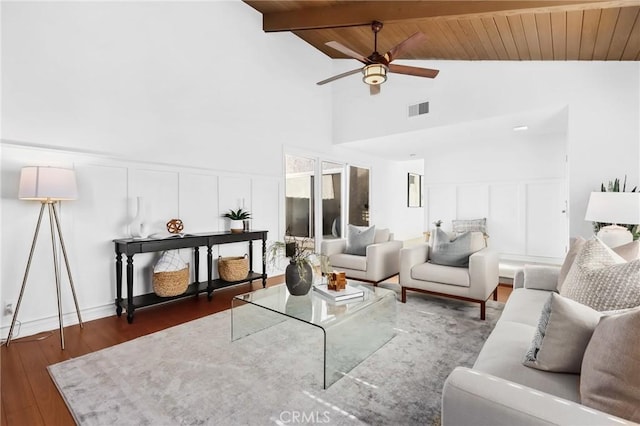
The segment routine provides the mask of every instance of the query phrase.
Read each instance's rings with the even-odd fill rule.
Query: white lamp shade
[[[77,188],[75,171],[71,169],[49,167],[33,166],[22,168],[20,178],[19,195],[19,199],[28,200],[73,200],[77,199]]]
[[[621,224],[640,224],[640,193],[632,192],[593,192],[592,191],[584,220],[604,223]]]

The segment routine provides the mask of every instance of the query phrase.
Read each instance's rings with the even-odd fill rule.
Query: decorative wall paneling
[[[432,229],[435,221],[442,220],[444,230],[450,230],[452,219],[472,219],[486,217],[488,229],[490,246],[499,251],[502,259],[508,259],[546,263],[559,261],[564,256],[568,239],[568,216],[566,210],[566,182],[561,179],[557,180],[477,183],[471,184],[449,184],[427,185],[425,189],[426,208],[425,229]]]
[[[270,240],[283,234],[281,227],[282,182],[280,177],[228,173],[205,169],[120,160],[97,155],[3,144],[2,148],[2,215],[1,303],[16,301],[22,280],[39,208],[37,203],[18,200],[17,194],[20,169],[27,165],[48,165],[76,168],[79,191],[79,200],[63,202],[60,211],[64,237],[70,259],[71,268],[84,321],[114,314],[115,282],[113,238],[128,237],[128,223],[136,213],[138,195],[144,198],[145,215],[151,226],[151,233],[166,232],[165,222],[173,218],[182,218],[187,233],[226,230],[228,225],[221,215],[232,208],[244,207],[252,212],[252,228],[268,229]],[[25,294],[18,319],[22,322],[20,336],[57,328],[57,315],[54,277],[49,228],[45,222],[41,229]],[[141,254],[136,257],[134,294],[151,292],[152,266],[159,254]],[[63,276],[63,309],[66,325],[75,323],[73,300]],[[242,255],[248,251],[247,244],[231,244],[220,248],[214,247],[213,257]],[[206,276],[206,250],[200,250],[200,277]],[[2,332],[7,334],[11,315],[2,317]],[[260,244],[254,246],[255,261],[258,268],[261,251]],[[180,255],[192,264],[193,257],[188,249]]]

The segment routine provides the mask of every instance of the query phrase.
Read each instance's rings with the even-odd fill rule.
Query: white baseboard
[[[59,326],[58,315],[27,321],[21,321],[19,315],[15,326],[13,339],[16,339],[29,336],[46,331],[58,330]],[[115,304],[111,303],[106,305],[89,308],[80,311],[83,322],[86,322],[110,316],[115,314]],[[78,318],[76,312],[72,311],[63,314],[63,326],[68,326],[78,324]],[[6,325],[4,318],[0,332],[3,341],[7,339],[12,317],[6,317]]]

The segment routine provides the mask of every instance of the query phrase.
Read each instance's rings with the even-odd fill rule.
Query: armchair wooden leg
[[[401,287],[401,301],[402,303],[406,303],[406,289],[405,287]]]
[[[481,320],[485,320],[486,316],[486,303],[485,301],[481,301],[480,304],[480,318]]]
[[[494,290],[493,295],[493,300],[496,301],[498,300],[498,288],[497,286]]]

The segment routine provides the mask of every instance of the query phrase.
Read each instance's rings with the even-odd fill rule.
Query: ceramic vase
[[[144,204],[144,198],[139,196],[137,199],[137,205],[136,214],[132,220],[129,225],[129,231],[132,238],[146,238],[149,234],[149,228],[146,222]]]
[[[293,262],[292,262],[286,267],[285,274],[285,282],[290,294],[296,296],[306,295],[309,291],[313,281],[313,274],[311,266],[307,263],[299,265]]]
[[[243,220],[230,220],[230,231],[233,233],[242,233],[244,228],[244,224]]]

